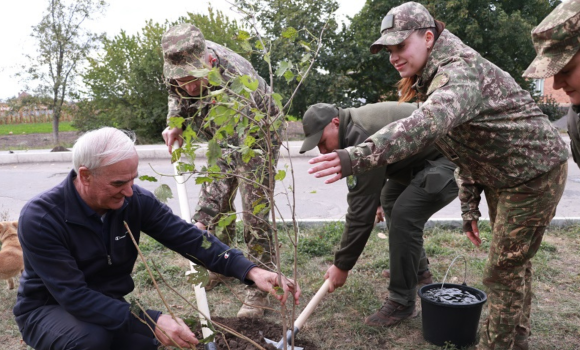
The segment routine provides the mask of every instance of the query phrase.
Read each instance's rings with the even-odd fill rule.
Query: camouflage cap
[[[333,118],[338,116],[338,108],[331,104],[323,103],[319,103],[309,107],[307,111],[304,114],[302,122],[305,135],[305,139],[299,152],[301,154],[316,147],[320,141],[325,127],[331,122]]]
[[[372,54],[377,54],[385,45],[396,45],[408,38],[413,31],[419,29],[436,27],[435,20],[424,6],[415,2],[407,2],[390,10],[384,18],[381,25],[381,37],[371,45],[370,50]]]
[[[543,79],[557,74],[572,58],[580,48],[580,1],[576,0],[569,0],[558,5],[532,32],[532,38],[537,56],[524,73],[523,76],[529,78]]]
[[[162,36],[161,44],[163,52],[164,60],[163,74],[166,79],[177,79],[192,75],[190,71],[205,67],[205,54],[206,48],[205,39],[201,31],[194,25],[188,23],[184,23],[179,25],[172,27]]]

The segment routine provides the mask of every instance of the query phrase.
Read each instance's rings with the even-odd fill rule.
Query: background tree
[[[102,0],[75,0],[68,4],[60,0],[50,0],[46,13],[39,24],[33,27],[32,35],[37,41],[37,52],[36,57],[29,56],[30,63],[25,70],[30,79],[38,81],[38,94],[44,96],[50,96],[51,100],[49,107],[53,112],[53,136],[55,144],[59,143],[58,132],[59,121],[65,99],[70,92],[74,91],[74,80],[77,73],[77,69],[87,55],[99,42],[101,36],[87,31],[82,28],[83,23],[104,10],[106,3]]]
[[[512,75],[518,83],[528,90],[532,89],[531,82],[525,80],[520,76],[536,55],[531,41],[530,32],[561,1],[535,0],[424,0],[419,2],[426,6],[435,18],[446,23],[447,28],[484,57]],[[335,50],[336,60],[334,69],[350,76],[352,80],[350,87],[350,99],[353,104],[372,103],[384,100],[397,100],[395,84],[400,78],[389,62],[387,52],[382,52],[376,55],[370,55],[369,46],[380,37],[380,22],[390,9],[407,1],[387,0],[368,0],[360,12],[353,17],[350,26],[343,26],[340,37],[341,41]]]
[[[331,0],[258,0],[252,2],[252,9],[262,29],[264,40],[270,44],[269,52],[272,56],[268,58],[274,68],[287,67],[289,62],[296,62],[293,67],[299,72],[303,72],[307,65],[295,66],[311,50],[309,43],[324,29],[324,45],[308,78],[297,91],[287,113],[293,116],[301,117],[307,108],[312,104],[324,101],[337,103],[343,101],[347,98],[349,77],[331,68],[339,38],[338,26],[333,13],[338,7],[337,1]],[[301,74],[287,74],[277,77],[271,83],[275,91],[281,94],[286,102],[301,81]],[[260,55],[252,56],[252,64],[262,77],[269,77],[268,64]],[[282,35],[289,28],[297,29],[291,41]]]
[[[183,22],[192,23],[201,29],[206,39],[228,47],[237,52],[243,51],[239,42],[235,40],[238,29],[237,21],[231,21],[220,11],[214,11],[210,6],[208,15],[188,13],[175,22],[160,24],[149,21],[139,34],[129,36],[123,31],[112,39],[103,39],[103,51],[96,57],[90,59],[88,68],[82,79],[87,87],[84,99],[80,102],[75,124],[80,130],[89,130],[99,126],[108,125],[136,131],[140,142],[161,141],[161,131],[165,128],[167,108],[167,92],[163,78],[163,58],[160,44],[163,33],[170,27]]]

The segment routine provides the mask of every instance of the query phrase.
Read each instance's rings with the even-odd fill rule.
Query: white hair
[[[94,171],[99,168],[113,164],[132,158],[137,155],[135,147],[135,137],[134,133],[128,131],[124,131],[111,127],[104,127],[99,129],[90,131],[82,135],[76,142],[72,150],[73,166],[74,170],[78,173],[80,167],[85,167],[92,171]]]

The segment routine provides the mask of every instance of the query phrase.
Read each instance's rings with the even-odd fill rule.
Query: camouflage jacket
[[[510,75],[488,61],[447,30],[444,30],[436,42],[425,66],[415,85],[416,89],[426,96],[426,101],[410,117],[388,125],[373,135],[363,144],[343,150],[349,157],[342,156],[342,176],[362,173],[372,168],[396,162],[418,152],[430,145],[434,145],[449,159],[459,166],[457,179],[464,220],[476,220],[480,217],[479,208],[480,194],[484,187],[495,188],[509,188],[523,183],[547,172],[568,159],[568,153],[564,141],[535,103],[529,93],[521,88]]]
[[[571,141],[571,149],[574,161],[580,166],[580,106],[576,105],[570,107],[567,120],[568,131]]]
[[[189,118],[193,128],[200,136],[207,140],[211,140],[220,128],[213,123],[205,119],[213,105],[211,97],[204,92],[204,97],[192,97],[188,95],[186,91],[178,87],[175,80],[166,80],[166,85],[169,91],[167,121],[172,117],[179,116],[185,118]],[[206,40],[206,44],[207,48],[215,59],[213,66],[218,67],[223,81],[227,84],[235,78],[242,75],[247,75],[259,81],[259,86],[257,90],[252,93],[252,97],[261,112],[265,114],[273,117],[277,115],[279,111],[273,102],[267,104],[264,97],[269,90],[269,86],[265,82],[256,72],[250,62],[231,50],[225,47],[210,41]],[[235,133],[226,140],[228,144],[240,146],[239,134]],[[220,86],[211,86],[209,90],[218,90],[224,88]],[[243,111],[251,116],[255,115],[250,111]]]

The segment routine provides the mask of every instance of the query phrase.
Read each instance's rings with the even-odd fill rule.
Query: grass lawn
[[[19,134],[25,133],[28,134],[37,134],[52,133],[52,123],[33,123],[11,124],[6,124],[0,125],[0,135]],[[75,131],[78,129],[73,128],[71,122],[59,122],[59,131],[64,132],[71,131]]]
[[[363,319],[377,310],[388,293],[388,281],[381,276],[381,271],[389,266],[387,233],[375,228],[365,250],[349,276],[345,286],[326,296],[314,311],[296,338],[296,345],[300,345],[300,337],[306,337],[322,349],[369,350],[386,349],[398,350],[441,349],[423,340],[421,317],[406,321],[392,328],[377,328],[366,326]],[[539,251],[533,260],[534,270],[530,349],[541,350],[567,350],[580,349],[580,251],[580,227],[571,226],[566,228],[549,228]],[[279,233],[280,243],[284,250],[281,259],[284,273],[289,273],[294,263],[297,265],[302,292],[301,303],[295,311],[297,316],[322,284],[324,274],[333,261],[333,252],[338,247],[343,227],[342,222],[301,229],[297,257],[292,257],[288,236],[283,232]],[[474,247],[459,230],[436,227],[426,230],[424,246],[430,260],[434,281],[441,283],[452,260],[459,255],[467,259],[466,283],[470,286],[485,291],[482,279],[491,237],[489,226],[482,223],[480,228],[483,241],[481,248]],[[189,267],[188,261],[144,235],[139,246],[149,261],[154,261],[167,283],[194,305],[195,293],[183,274]],[[229,282],[207,293],[211,315],[234,318],[243,298],[244,288],[240,282]],[[22,350],[27,349],[20,341],[20,336],[11,311],[16,295],[16,290],[7,290],[4,285],[0,290],[0,341],[3,349]],[[135,290],[126,300],[135,299],[148,308],[166,311],[142,263],[138,262],[134,269]],[[196,317],[196,312],[162,282],[158,281],[168,304],[179,317],[186,318]],[[458,259],[449,272],[448,281],[461,284],[465,270],[463,259]],[[281,323],[280,306],[271,298],[271,306],[274,310],[266,311],[266,319],[270,322]],[[489,312],[484,304],[480,325]],[[444,349],[455,349],[450,345]]]

